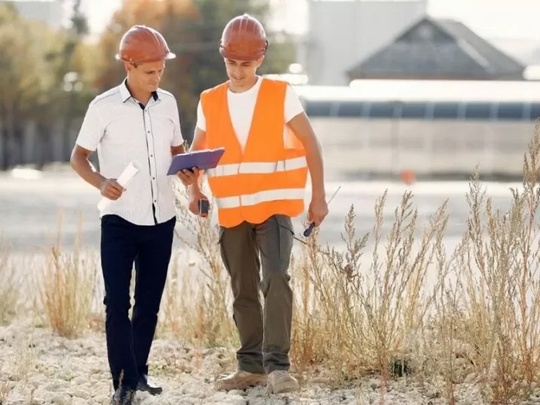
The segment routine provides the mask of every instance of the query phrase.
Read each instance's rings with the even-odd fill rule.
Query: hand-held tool
[[[303,233],[304,237],[309,237],[311,234],[315,226],[315,224],[316,223],[312,222],[307,229],[305,229]],[[338,192],[340,190],[341,186],[339,186],[334,193],[328,202],[327,205],[331,205],[330,204]]]

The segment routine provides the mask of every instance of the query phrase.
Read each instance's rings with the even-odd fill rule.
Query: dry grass
[[[218,228],[210,221],[196,217],[189,213],[185,204],[178,204],[179,216],[188,234],[177,234],[183,246],[190,250],[173,258],[169,280],[165,292],[163,308],[164,326],[173,332],[175,336],[204,347],[228,346],[236,343],[235,331],[229,315],[231,300],[229,292],[229,282],[222,265],[219,250],[219,235]],[[184,190],[177,189],[181,199],[187,198]],[[191,261],[185,259],[191,257]]]
[[[400,206],[394,210],[394,220],[388,231],[384,233],[385,194],[375,204],[375,224],[371,232],[357,236],[354,227],[354,207],[350,207],[342,237],[347,247],[344,253],[329,247],[323,249],[312,239],[304,249],[300,264],[294,271],[300,282],[295,289],[301,298],[297,300],[293,357],[303,370],[314,364],[323,364],[337,384],[369,374],[381,375],[385,382],[394,375],[403,375],[422,368],[421,358],[426,349],[425,333],[428,326],[426,321],[433,300],[427,274],[433,271],[433,261],[441,245],[447,220],[446,205],[442,206],[434,215],[430,223],[420,231],[417,225],[417,213],[412,204],[412,194],[404,193]],[[369,244],[371,251],[370,259],[364,259]]]
[[[7,400],[8,400],[11,389],[10,383],[7,381],[0,383],[0,405],[7,405]]]
[[[318,364],[330,370],[336,384],[374,372],[385,379],[405,374],[422,381],[443,378],[442,390],[449,403],[455,403],[456,384],[469,383],[481,384],[487,403],[508,404],[528,397],[538,384],[540,360],[540,324],[539,223],[537,215],[540,198],[538,175],[540,167],[540,135],[538,129],[524,160],[524,183],[520,190],[509,191],[510,209],[503,212],[496,209],[477,178],[473,178],[466,198],[469,206],[469,215],[462,239],[451,256],[447,257],[444,242],[448,217],[445,203],[434,213],[429,222],[420,228],[410,193],[405,193],[387,232],[383,220],[385,194],[375,205],[375,225],[369,233],[356,236],[353,206],[347,216],[343,237],[347,247],[346,252],[337,252],[330,247],[322,248],[311,240],[303,250],[302,258],[294,268],[297,297],[293,356],[302,371]]]
[[[20,280],[16,276],[16,269],[8,253],[9,252],[9,248],[6,242],[0,238],[0,324],[8,323],[11,320],[16,316],[20,297]]]
[[[87,258],[81,251],[80,231],[79,231],[74,250],[70,252],[62,252],[60,245],[60,231],[57,244],[50,249],[41,279],[38,286],[40,307],[37,308],[38,314],[42,314],[50,327],[61,336],[69,338],[75,338],[81,335],[92,323],[94,316],[92,310],[95,297],[99,295],[97,289],[98,285],[96,281],[97,275],[97,258]]]
[[[38,359],[38,354],[31,337],[25,336],[18,340],[15,345],[15,355],[12,363],[10,366],[11,374],[11,378],[16,381],[20,381],[24,383],[27,383],[36,367]]]
[[[387,207],[385,193],[375,203],[373,228],[358,232],[355,228],[355,211],[353,205],[346,217],[342,236],[347,249],[340,251],[318,243],[317,234],[306,240],[293,260],[291,270],[295,294],[292,356],[295,371],[311,376],[321,372],[335,385],[353,384],[367,375],[380,375],[384,384],[390,379],[404,376],[422,384],[437,382],[440,392],[449,404],[455,404],[459,385],[479,385],[488,404],[511,404],[527,398],[538,388],[540,364],[540,277],[539,270],[540,238],[537,214],[540,201],[538,178],[540,167],[540,131],[538,127],[524,161],[524,181],[519,190],[509,190],[507,205],[502,211],[488,198],[479,179],[473,177],[466,197],[470,212],[460,241],[450,255],[445,242],[449,217],[445,203],[426,221],[421,220],[411,193],[405,193],[398,207]],[[188,213],[185,204],[185,193],[179,190],[179,218],[187,232],[178,236],[189,250],[174,255],[161,313],[160,334],[169,334],[202,347],[226,346],[232,350],[238,343],[231,316],[231,299],[228,279],[219,255],[218,229],[212,221],[200,219]],[[45,312],[51,326],[63,336],[75,336],[83,331],[91,317],[91,302],[95,295],[95,263],[84,262],[77,251],[63,255],[56,246],[51,250],[41,289]],[[0,310],[5,305],[0,294]]]

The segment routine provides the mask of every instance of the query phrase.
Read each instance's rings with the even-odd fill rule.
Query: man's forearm
[[[72,167],[80,177],[90,184],[100,190],[102,183],[105,179],[94,167],[87,158],[79,155],[72,156],[70,163]]]
[[[189,152],[192,152],[203,149],[205,146],[205,137],[206,133],[197,129],[196,130],[193,141],[189,149]],[[197,179],[192,185],[188,186],[188,191],[192,193],[200,193],[201,189],[202,179],[205,172],[201,170]]]
[[[202,179],[204,172],[202,171],[200,171],[197,179],[194,183],[188,186],[188,190],[190,193],[194,193],[201,192],[201,189]]]
[[[323,162],[321,149],[319,144],[315,139],[313,142],[309,142],[306,146],[306,158],[308,167],[310,174],[312,186],[312,198],[325,198],[324,173],[324,166]]]

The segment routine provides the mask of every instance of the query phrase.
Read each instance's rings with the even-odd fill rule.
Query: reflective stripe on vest
[[[225,152],[216,168],[206,171],[209,186],[215,199],[220,225],[227,228],[234,227],[244,221],[255,224],[262,223],[272,215],[279,214],[294,217],[302,213],[304,209],[304,197],[308,171],[305,148],[299,137],[285,124],[285,99],[288,83],[281,81],[261,78],[261,83],[252,118],[247,143],[242,151],[229,114],[227,94],[229,85],[224,83],[201,93],[201,106],[206,119],[206,147],[210,149],[225,147]]]
[[[225,209],[235,208],[243,206],[252,206],[260,203],[281,200],[290,200],[303,199],[305,190],[302,188],[298,188],[294,189],[277,189],[262,191],[253,194],[228,197],[216,198],[216,204],[218,208]]]
[[[267,174],[271,173],[295,170],[307,167],[307,162],[305,156],[274,162],[247,162],[232,164],[218,165],[216,168],[207,170],[207,175],[210,177],[219,177],[240,174]]]

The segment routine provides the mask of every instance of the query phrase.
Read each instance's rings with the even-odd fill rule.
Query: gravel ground
[[[175,340],[157,338],[151,354],[151,378],[164,386],[164,393],[156,398],[144,393],[138,393],[135,404],[148,405],[218,404],[243,405],[322,404],[377,404],[430,405],[447,404],[442,386],[435,383],[420,384],[416,381],[404,378],[392,381],[387,389],[383,389],[380,381],[375,378],[367,378],[350,386],[332,389],[330,381],[321,376],[312,377],[297,376],[301,383],[301,390],[293,394],[267,395],[265,388],[256,388],[245,391],[218,392],[213,389],[213,382],[216,376],[234,369],[234,353],[229,349],[219,348],[199,349],[185,345]],[[107,369],[104,336],[100,333],[90,332],[81,338],[70,340],[58,337],[50,329],[35,327],[32,322],[20,320],[8,326],[0,327],[0,404],[40,404],[76,405],[89,404],[108,404],[112,390]],[[484,405],[479,387],[472,384],[461,384],[456,390],[456,404]],[[540,403],[531,399],[527,404]]]

